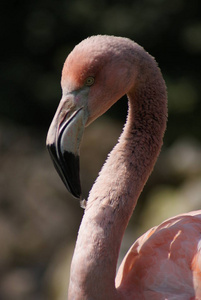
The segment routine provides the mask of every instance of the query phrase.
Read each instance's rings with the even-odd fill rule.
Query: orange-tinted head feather
[[[65,61],[62,73],[62,78],[61,80],[62,88],[70,92],[84,88],[87,77],[94,77],[94,84],[90,88],[88,96],[88,105],[90,116],[89,123],[103,113],[130,89],[134,79],[134,71],[132,70],[131,57],[133,57],[133,48],[135,44],[130,39],[110,36],[94,36],[84,40],[74,48]]]

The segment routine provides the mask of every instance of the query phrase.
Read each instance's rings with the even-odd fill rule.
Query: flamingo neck
[[[152,66],[151,75],[142,80],[139,78],[138,83],[128,92],[129,104],[129,109],[127,121],[119,141],[110,154],[97,179],[90,193],[86,209],[80,228],[72,262],[71,269],[69,292],[69,299],[81,300],[98,299],[124,299],[115,287],[115,283],[116,267],[122,238],[128,223],[144,185],[153,168],[162,144],[162,140],[166,124],[166,95],[165,86],[159,70],[153,60],[154,68],[154,73]]]

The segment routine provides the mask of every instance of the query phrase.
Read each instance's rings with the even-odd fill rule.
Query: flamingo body
[[[128,117],[122,133],[117,144],[111,152],[89,194],[84,215],[80,227],[71,266],[69,290],[68,296],[70,300],[121,300],[125,299],[142,300],[171,300],[175,299],[190,300],[201,299],[201,258],[200,254],[201,244],[201,211],[194,212],[169,219],[157,227],[152,228],[135,242],[122,262],[115,280],[118,255],[123,235],[141,192],[153,168],[161,149],[167,118],[167,102],[166,87],[160,71],[154,59],[141,47],[129,39],[110,36],[94,36],[83,41],[74,48],[67,58],[63,67],[61,84],[63,92],[62,98],[49,130],[47,138],[47,145],[56,168],[68,190],[76,197],[82,200],[79,176],[79,146],[85,126],[89,124],[113,105],[122,95],[127,94],[129,102]]]
[[[184,300],[195,299],[201,299],[201,289],[200,285],[201,281],[201,235],[200,231],[201,223],[201,211],[196,211],[188,214],[176,216],[149,230],[136,241],[130,249],[124,259],[119,269],[116,279],[116,286],[128,296],[126,299],[148,299],[152,300],[163,299],[180,299]]]

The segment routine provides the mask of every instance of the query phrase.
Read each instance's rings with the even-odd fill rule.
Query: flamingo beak
[[[81,199],[81,186],[79,172],[79,150],[82,137],[86,121],[86,110],[82,107],[76,109],[75,107],[69,109],[65,107],[65,103],[60,103],[54,118],[48,132],[46,145],[54,164],[56,169],[67,189],[74,197]]]

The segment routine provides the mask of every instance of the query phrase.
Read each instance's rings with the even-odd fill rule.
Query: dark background
[[[201,1],[180,0],[96,1],[75,1],[37,0],[35,1],[8,1],[1,4],[0,17],[1,44],[0,135],[0,246],[0,299],[65,299],[68,284],[69,264],[82,213],[77,202],[69,196],[59,179],[46,152],[45,143],[47,131],[60,99],[60,75],[65,58],[75,45],[88,36],[99,34],[109,34],[128,37],[136,41],[155,57],[162,71],[167,85],[169,100],[169,120],[162,153],[154,171],[142,195],[135,215],[131,220],[125,240],[125,250],[130,245],[137,235],[170,215],[201,207],[201,75]],[[87,130],[85,140],[82,147],[82,178],[83,192],[86,196],[107,154],[115,143],[125,119],[127,108],[125,96],[108,113]]]

